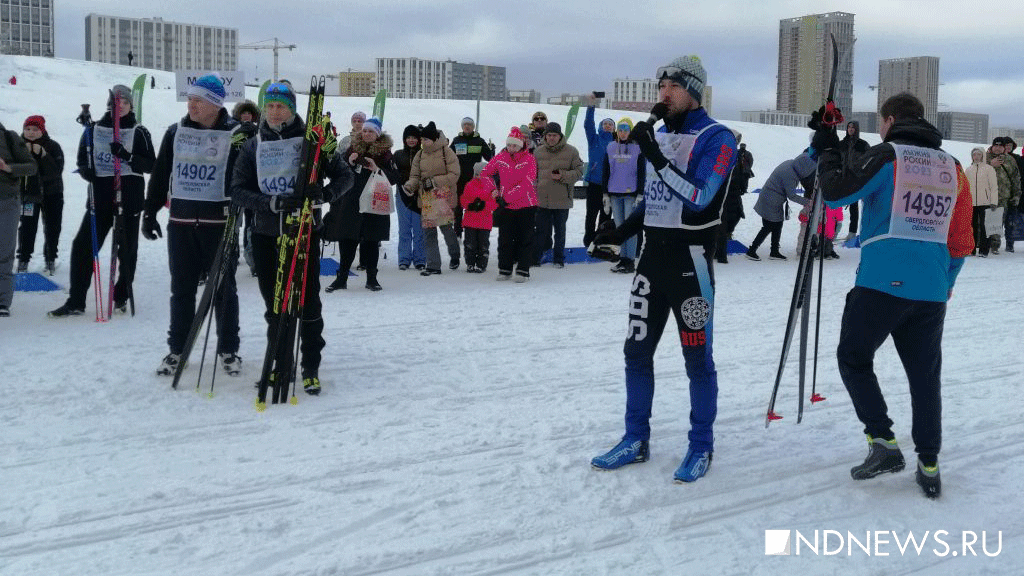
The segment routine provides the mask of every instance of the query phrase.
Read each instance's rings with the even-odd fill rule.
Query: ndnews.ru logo
[[[863,554],[869,556],[882,556],[915,554],[919,556],[928,551],[939,557],[954,556],[979,556],[976,546],[986,557],[996,557],[1002,552],[1002,531],[998,532],[996,537],[989,537],[986,532],[963,531],[959,539],[953,538],[947,530],[927,531],[920,537],[912,532],[901,535],[894,531],[865,531],[863,537],[848,531],[844,534],[834,530],[815,530],[812,537],[808,538],[798,530],[765,530],[765,555],[785,556],[796,555],[834,556],[844,553],[848,556]],[[959,544],[959,549],[953,547]]]

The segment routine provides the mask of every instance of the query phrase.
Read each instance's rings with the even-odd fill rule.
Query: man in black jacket
[[[265,91],[264,116],[257,136],[245,143],[234,165],[230,187],[232,202],[255,213],[252,239],[253,253],[260,292],[265,302],[268,340],[276,339],[277,315],[274,311],[274,295],[278,264],[278,240],[284,225],[285,216],[300,209],[304,198],[293,194],[302,143],[306,129],[303,119],[295,114],[296,100],[291,87],[283,83],[273,83]],[[322,350],[326,344],[322,336],[324,324],[321,314],[320,285],[320,231],[313,229],[310,239],[305,274],[302,317],[299,329],[303,386],[308,394],[317,395],[320,391],[319,369]],[[320,204],[336,200],[351,188],[354,178],[351,170],[335,151],[322,156],[322,170],[330,182],[323,187],[307,185],[306,194]],[[294,365],[290,346],[285,346],[277,365],[285,374]]]
[[[216,271],[210,270],[227,222],[230,202],[229,189],[231,171],[241,146],[256,131],[253,123],[247,123],[248,131],[243,131],[241,124],[229,115],[223,104],[226,93],[222,82],[214,75],[199,77],[188,91],[188,112],[180,121],[168,127],[162,141],[149,187],[141,233],[150,241],[163,236],[156,216],[170,196],[167,243],[171,282],[170,323],[167,342],[170,350],[157,369],[157,375],[174,375],[195,314],[196,294],[201,277]],[[241,360],[237,354],[239,347],[239,311],[235,275],[237,260],[237,240],[224,248],[226,270],[214,299],[218,334],[217,353],[223,370],[234,377],[241,373]]]
[[[125,312],[136,268],[140,214],[144,208],[145,180],[143,175],[151,172],[155,162],[155,152],[148,129],[137,123],[132,107],[131,89],[122,85],[115,85],[111,91],[107,113],[97,123],[87,126],[80,141],[77,157],[78,174],[90,184],[94,199],[97,248],[101,247],[108,232],[113,226],[117,210],[124,214],[124,234],[118,246],[118,276],[114,291],[115,308]],[[83,315],[92,273],[93,234],[90,209],[87,202],[86,211],[72,245],[69,279],[69,297],[63,305],[49,313],[50,318]],[[115,97],[119,100],[118,108],[120,112],[118,141],[114,141],[112,109]],[[116,198],[114,188],[115,156],[120,162],[121,199]]]
[[[457,195],[460,200],[466,184],[473,178],[474,170],[474,165],[483,160],[490,160],[493,156],[493,152],[486,142],[475,130],[475,122],[473,118],[465,117],[461,123],[462,132],[452,140],[450,147],[457,155],[460,167],[460,175],[457,184]],[[460,201],[455,208],[455,221],[454,230],[457,236],[462,237],[462,207]]]
[[[840,148],[849,163],[868,150],[869,146],[867,142],[860,138],[859,122],[855,121],[849,121],[846,126],[846,134],[840,143]],[[846,240],[851,240],[858,235],[859,209],[859,202],[854,202],[849,205],[849,230]]]

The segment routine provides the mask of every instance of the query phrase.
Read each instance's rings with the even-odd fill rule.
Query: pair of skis
[[[801,423],[804,408],[807,344],[809,334],[810,300],[812,287],[814,259],[818,259],[817,305],[812,380],[812,394],[809,400],[814,403],[826,400],[816,392],[817,359],[820,330],[821,294],[824,252],[824,226],[819,230],[824,211],[820,177],[817,177],[810,201],[811,208],[800,252],[795,283],[787,320],[780,359],[765,421],[766,428],[774,421],[783,417],[774,411],[777,396],[796,327],[797,314],[800,313],[800,341],[799,348],[798,411],[797,422]],[[837,44],[833,34],[831,38],[833,57],[828,90],[822,124],[834,126],[842,122],[843,118],[833,102],[836,83],[839,57]],[[813,250],[816,242],[818,251]]]
[[[96,311],[96,322],[106,322],[112,318],[115,303],[114,299],[119,245],[125,234],[125,221],[122,203],[121,180],[121,159],[115,155],[113,159],[114,165],[114,201],[113,208],[114,218],[111,243],[111,257],[107,311],[104,315],[99,248],[94,185],[90,182],[88,190],[93,260],[93,274]],[[88,142],[87,153],[91,162],[93,151],[92,131],[95,125],[91,117],[88,104],[82,104],[82,111],[77,120],[90,131]],[[120,144],[120,100],[111,90],[113,131],[113,141]],[[135,306],[132,285],[128,284],[127,288],[131,314],[135,316]]]
[[[206,283],[196,309],[172,382],[172,389],[177,388],[203,324],[206,323],[206,332],[196,385],[196,391],[199,391],[209,338],[209,333],[216,307],[214,301],[220,291],[223,280],[231,269],[231,263],[237,260],[238,217],[242,209],[232,204],[229,209],[222,236],[216,249]],[[212,397],[217,369],[214,369],[208,396]]]
[[[266,410],[268,392],[272,392],[271,404],[285,403],[291,387],[291,404],[297,403],[294,387],[291,383],[296,380],[299,362],[299,327],[305,302],[308,262],[313,226],[313,202],[306,190],[311,186],[321,183],[323,178],[320,172],[321,157],[330,127],[323,113],[325,77],[312,76],[306,120],[306,130],[300,153],[300,162],[293,193],[304,198],[301,209],[285,216],[283,233],[278,237],[278,262],[273,303],[276,325],[269,335],[258,387],[256,406],[258,411]]]
[[[126,234],[121,185],[121,158],[115,155],[113,159],[114,165],[114,179],[113,183],[114,199],[114,219],[111,243],[111,261],[110,265],[107,316],[107,320],[112,318],[115,305],[115,297],[114,297],[119,248]],[[113,139],[114,143],[120,143],[120,112],[121,106],[119,97],[111,92],[113,103]],[[135,316],[135,308],[134,297],[131,282],[126,287],[131,316]]]

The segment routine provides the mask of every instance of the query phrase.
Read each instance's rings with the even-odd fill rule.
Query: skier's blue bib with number
[[[646,168],[646,177],[644,189],[644,198],[646,207],[644,225],[661,228],[682,229],[693,229],[693,226],[684,225],[682,216],[685,205],[684,199],[664,182],[649,161]],[[712,123],[695,134],[681,134],[658,132],[655,136],[662,154],[684,172],[688,171],[692,151],[697,140],[703,133],[717,124]]]
[[[209,202],[222,202],[227,200],[225,193],[228,178],[226,174],[232,138],[237,126],[232,131],[199,129],[182,126],[179,122],[173,145],[174,164],[171,179],[171,194],[173,198]]]
[[[888,232],[868,239],[864,244],[887,238],[894,238],[946,244],[958,190],[956,164],[951,156],[940,150],[905,145],[891,144],[895,151],[894,172],[894,188]]]
[[[291,194],[294,190],[300,162],[300,155],[303,139],[302,136],[281,140],[265,141],[258,137],[256,152],[256,162],[258,183],[261,191],[265,194],[274,196],[285,194]]]
[[[93,126],[93,161],[96,177],[113,177],[115,173],[114,157],[110,150],[110,145],[113,141],[113,128],[97,125]],[[135,128],[124,128],[119,131],[119,139],[124,148],[129,151],[133,150]],[[129,163],[122,160],[120,164],[120,172],[122,176],[135,175]]]

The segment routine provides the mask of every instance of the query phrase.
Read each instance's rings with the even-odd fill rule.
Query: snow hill
[[[1013,574],[1024,561],[1021,484],[1022,452],[1021,292],[1024,258],[1015,253],[968,260],[948,308],[944,352],[944,494],[937,502],[921,497],[911,470],[863,482],[851,481],[848,470],[865,455],[864,438],[836,369],[834,353],[845,292],[852,286],[859,252],[840,248],[841,259],[825,263],[818,388],[828,401],[807,407],[804,424],[796,425],[796,353],[792,354],[777,408],[786,418],[764,429],[764,413],[776,369],[795,263],[738,259],[716,267],[715,353],[720,386],[715,460],[707,477],[692,485],[675,485],[670,478],[686,450],[688,385],[671,323],[659,350],[650,462],[611,473],[594,472],[587,462],[621,437],[624,402],[622,346],[631,278],[608,273],[608,264],[541,267],[525,286],[494,282],[494,262],[485,276],[447,271],[431,279],[397,270],[393,242],[385,244],[380,293],[370,293],[353,277],[350,290],[323,295],[325,323],[324,395],[256,413],[253,388],[265,344],[262,305],[254,279],[239,271],[243,376],[217,376],[213,398],[194,393],[196,367],[187,372],[185,390],[176,392],[153,371],[166,351],[169,285],[165,243],[140,240],[136,317],[94,324],[90,296],[87,316],[57,321],[44,315],[64,301],[62,293],[16,293],[11,318],[0,320],[0,423],[0,575],[189,575],[780,574]],[[14,130],[30,114],[42,114],[72,163],[81,128],[73,122],[83,101],[101,111],[110,85],[131,82],[140,69],[56,59],[4,57],[0,77],[18,76],[18,86],[0,86],[0,121]],[[726,122],[742,132],[755,158],[755,189],[778,162],[796,155],[808,143],[808,130]],[[435,120],[451,137],[476,102],[395,100],[388,102],[384,128],[397,137],[406,124]],[[909,400],[903,366],[889,343],[875,360],[898,438],[913,463]],[[500,146],[510,126],[525,123],[536,108],[563,119],[566,107],[482,102],[479,130]],[[171,73],[154,72],[159,89],[147,89],[142,117],[156,140],[186,109],[173,98]],[[67,187],[58,282],[67,285],[66,258],[83,213],[86,186],[76,175],[64,174]],[[790,530],[791,556],[765,557],[766,530]],[[327,106],[339,120],[371,107],[370,99],[328,98]],[[750,194],[736,238],[748,243],[760,226]],[[583,206],[579,203],[570,215],[568,246],[580,245]],[[783,252],[794,254],[795,218],[783,230]],[[967,162],[971,144],[947,143],[947,150]],[[581,115],[571,141],[586,155]],[[208,365],[200,387],[210,387]],[[617,120],[625,113],[598,111]]]

